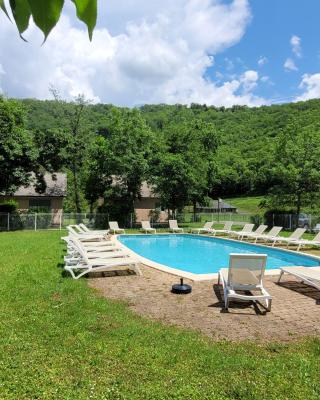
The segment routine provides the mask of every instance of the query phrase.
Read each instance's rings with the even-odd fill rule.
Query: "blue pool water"
[[[320,266],[320,260],[300,254],[292,254],[281,250],[268,247],[255,246],[242,242],[237,242],[224,239],[194,235],[186,235],[182,234],[174,235],[123,235],[118,238],[123,244],[138,254],[155,262],[174,268],[197,274],[216,273],[220,268],[228,266],[230,253],[262,253],[268,255],[267,264],[267,269],[276,269],[280,267],[297,265],[310,266]]]

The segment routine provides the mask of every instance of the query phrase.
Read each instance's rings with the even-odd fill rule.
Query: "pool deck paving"
[[[283,342],[297,340],[303,337],[320,336],[320,291],[302,283],[292,276],[286,274],[281,283],[277,284],[278,276],[265,276],[265,287],[273,297],[271,313],[266,313],[264,307],[248,302],[231,302],[228,313],[223,310],[222,293],[222,288],[216,280],[194,282],[184,279],[185,283],[191,284],[193,289],[191,294],[185,295],[172,294],[170,290],[172,284],[180,282],[178,277],[141,264],[142,276],[138,276],[125,271],[97,274],[88,278],[89,285],[106,298],[126,302],[131,310],[142,316],[170,325],[198,331],[215,340],[224,340],[239,341],[252,340],[260,342],[272,341]],[[314,254],[319,255],[318,250]]]

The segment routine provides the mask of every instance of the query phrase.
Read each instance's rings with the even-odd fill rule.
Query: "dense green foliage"
[[[213,342],[197,333],[165,326],[142,318],[132,313],[125,304],[99,298],[87,285],[85,280],[75,281],[62,275],[61,267],[63,245],[59,240],[61,232],[28,232],[2,233],[0,243],[0,288],[1,292],[0,303],[1,320],[0,329],[0,363],[1,399],[73,399],[152,400],[179,399],[220,400],[243,399],[266,400],[303,399],[314,400],[319,399],[320,343],[317,339],[288,344],[269,343],[264,345],[251,343]]]
[[[30,171],[37,171],[37,162],[38,152],[34,145],[32,133],[24,128],[24,115],[22,105],[14,101],[5,101],[0,97],[0,182],[0,192],[12,193],[17,187],[28,182],[30,178]]]
[[[36,25],[43,33],[46,39],[50,32],[59,21],[62,9],[64,4],[64,0],[52,0],[48,1],[40,0],[10,0],[9,4],[16,25],[22,39],[25,40],[21,35],[27,30],[31,16]],[[90,41],[92,38],[92,34],[96,23],[97,15],[97,0],[71,0],[74,4],[76,8],[77,17],[87,25]],[[10,18],[4,0],[0,0],[0,7],[5,14]]]
[[[98,136],[96,144],[90,153],[89,170],[95,174],[82,171],[84,192],[90,205],[95,203],[96,197],[93,188],[110,194],[110,175],[119,175],[117,164],[130,165],[133,153],[142,155],[143,151],[137,150],[137,139],[140,133],[144,140],[142,147],[146,146],[145,161],[144,167],[140,170],[141,165],[134,168],[136,182],[146,179],[155,186],[161,197],[162,206],[177,210],[186,204],[203,203],[208,195],[213,198],[221,197],[272,195],[266,204],[273,208],[288,209],[298,209],[295,195],[297,191],[297,181],[304,181],[300,207],[320,207],[317,199],[319,176],[315,172],[318,168],[320,100],[311,100],[307,102],[251,108],[236,106],[229,109],[194,105],[190,107],[179,105],[146,105],[133,112],[139,128],[129,135],[131,139],[124,139],[132,127],[129,110],[101,104],[87,105],[83,122],[86,132]],[[65,122],[57,103],[50,101],[23,100],[28,112],[28,125],[30,129],[47,130],[64,129]],[[117,138],[124,144],[123,159],[118,150],[110,150]],[[121,187],[120,197],[124,198],[130,193],[134,193],[130,201],[137,196],[137,191]],[[311,147],[312,164],[309,157],[302,157]],[[299,174],[303,170],[308,170],[308,176]],[[116,161],[111,164],[106,160],[113,157]],[[291,165],[289,180],[287,166]],[[102,155],[105,161],[101,169]],[[97,145],[100,150],[100,157],[97,153]],[[65,103],[65,107],[71,107],[70,103]],[[284,202],[275,200],[283,198]],[[111,194],[119,198],[118,194]]]
[[[104,204],[101,210],[118,219],[126,218],[132,212],[134,203],[140,196],[140,184],[146,180],[159,195],[162,207],[178,211],[187,205],[205,204],[208,198],[243,196],[269,196],[264,203],[267,208],[298,211],[302,208],[319,208],[320,167],[319,146],[320,130],[319,119],[320,101],[316,100],[300,103],[257,108],[235,107],[228,109],[194,105],[190,106],[148,105],[133,110],[100,104],[91,105],[81,96],[70,102],[62,101],[57,95],[55,101],[22,100],[27,113],[26,124],[22,117],[9,127],[13,133],[10,139],[3,135],[7,130],[7,120],[16,121],[17,109],[22,113],[21,103],[1,100],[2,108],[8,110],[0,115],[0,129],[3,134],[2,141],[11,143],[2,146],[6,153],[1,158],[7,162],[7,176],[14,166],[10,160],[14,160],[19,169],[12,176],[20,173],[21,178],[7,187],[28,180],[28,170],[32,165],[39,176],[43,170],[54,171],[62,169],[68,172],[69,192],[66,204],[66,210],[80,212],[97,207],[97,200],[104,197]]]

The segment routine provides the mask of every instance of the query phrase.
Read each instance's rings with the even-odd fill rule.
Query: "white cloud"
[[[257,62],[260,67],[264,65],[268,62],[268,58],[264,56],[260,56]]]
[[[261,82],[262,82],[269,85],[273,86],[274,84],[274,83],[269,76],[265,75],[266,76],[263,76],[260,78]]]
[[[287,72],[290,71],[297,71],[298,69],[293,59],[289,58],[287,58],[284,64],[284,67]]]
[[[291,47],[293,52],[296,56],[300,58],[302,56],[301,39],[301,38],[295,35],[293,35],[290,40]]]
[[[95,101],[109,102],[120,105],[129,105],[164,102],[169,103],[187,103],[196,102],[230,106],[234,104],[259,105],[265,101],[251,93],[258,83],[258,74],[254,71],[246,71],[242,76],[232,78],[220,84],[206,78],[206,70],[214,64],[213,56],[240,41],[251,18],[248,0],[235,0],[227,4],[220,0],[185,0],[154,2],[143,0],[110,0],[108,9],[118,23],[108,30],[102,27],[101,20],[90,44],[83,24],[76,22],[71,26],[70,18],[71,12],[74,20],[74,10],[72,6],[67,7],[62,18],[44,45],[40,46],[42,38],[38,30],[32,25],[26,35],[30,43],[21,41],[14,27],[4,17],[0,15],[0,61],[7,72],[5,84],[5,89],[9,96],[46,98],[50,97],[48,88],[51,83],[59,89],[62,95],[67,98],[82,93]]]
[[[243,86],[245,93],[248,93],[252,91],[257,85],[257,84],[259,77],[257,71],[252,70],[248,70],[241,76],[240,81],[243,85]]]
[[[312,75],[310,74],[304,74],[302,78],[302,80],[299,86],[300,89],[304,90],[304,93],[296,98],[296,101],[304,101],[310,99],[316,98],[320,98],[320,73],[317,73]]]

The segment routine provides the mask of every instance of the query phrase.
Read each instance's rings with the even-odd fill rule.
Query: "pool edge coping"
[[[122,243],[118,238],[118,237],[123,235],[112,235],[111,240],[115,242],[123,248],[130,254],[135,257],[143,264],[149,267],[168,273],[172,275],[177,276],[188,279],[192,281],[200,281],[217,280],[219,273],[203,274],[196,274],[171,267],[153,261],[140,255],[129,248]],[[200,237],[215,238],[219,240],[226,240],[234,242],[243,243],[247,243],[242,241],[226,237],[211,236],[203,233]],[[280,269],[273,269],[269,270],[265,270],[264,276],[272,276],[280,274]],[[157,235],[186,235],[199,237],[199,235],[191,233],[169,233],[157,233]],[[248,244],[259,247],[266,248],[270,248],[270,246],[254,243],[248,243]],[[317,256],[303,253],[303,254],[320,262],[320,256]],[[297,252],[292,250],[286,249],[278,249],[292,254],[297,254]],[[134,236],[141,236],[145,237],[148,234],[140,233],[135,233]],[[318,267],[307,267],[309,268],[320,271],[320,266]],[[124,235],[131,236],[131,234],[126,234]],[[149,234],[150,237],[153,234]]]

